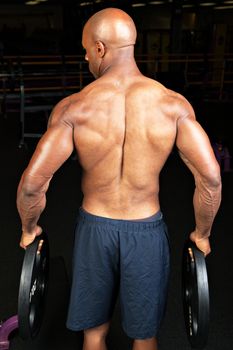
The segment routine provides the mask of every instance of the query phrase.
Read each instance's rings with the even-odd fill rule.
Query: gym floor
[[[59,170],[54,176],[47,194],[47,206],[41,218],[40,223],[49,236],[51,255],[51,268],[48,294],[44,320],[41,330],[37,338],[32,341],[25,342],[18,336],[17,331],[12,334],[10,349],[15,350],[77,350],[82,348],[82,334],[69,331],[65,326],[66,315],[71,276],[71,268],[73,233],[77,212],[82,199],[80,187],[81,170],[76,161],[71,157]],[[1,186],[0,255],[0,320],[5,320],[17,313],[17,300],[20,272],[24,254],[23,250],[18,245],[20,237],[20,223],[15,204],[17,186],[21,175],[29,160],[36,144],[36,140],[27,140],[27,147],[19,148],[19,115],[14,113],[0,118],[0,157],[1,161],[0,182]],[[185,331],[183,316],[181,292],[181,260],[183,244],[193,226],[193,220],[192,197],[194,185],[192,176],[182,163],[174,149],[161,174],[161,207],[169,228],[171,249],[171,275],[166,313],[159,337],[160,350],[191,350]],[[205,350],[233,350],[233,269],[232,254],[233,240],[232,221],[233,173],[224,173],[222,177],[223,187],[223,197],[220,209],[215,220],[211,238],[212,252],[206,259],[209,277],[210,299],[210,326],[208,343]],[[204,127],[212,134],[220,130],[231,141],[230,116],[228,110],[233,110],[231,105],[216,102],[212,104],[202,102],[196,105],[196,112]],[[123,333],[120,323],[120,311],[117,303],[109,335],[107,340],[109,350],[131,350],[131,340]]]

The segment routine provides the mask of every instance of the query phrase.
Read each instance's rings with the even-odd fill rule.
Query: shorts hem
[[[105,320],[107,321],[99,322],[91,323],[78,326],[73,326],[67,323],[66,324],[66,328],[72,331],[77,331],[75,332],[82,331],[88,329],[97,327],[102,325],[103,324],[107,323],[111,320]]]
[[[133,339],[136,340],[143,340],[155,337],[156,338],[157,338],[158,332],[158,330],[154,330],[153,332],[141,334],[135,333],[135,334],[128,332],[123,326],[123,329],[125,333],[128,337]]]

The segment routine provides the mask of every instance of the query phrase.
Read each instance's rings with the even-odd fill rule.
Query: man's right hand
[[[21,248],[26,249],[26,247],[34,241],[35,237],[40,235],[42,233],[42,229],[41,227],[37,225],[33,231],[34,232],[27,232],[23,231],[22,234],[20,242],[20,247],[23,247]]]
[[[203,252],[205,257],[211,252],[211,249],[209,240],[208,236],[207,238],[201,238],[197,237],[197,235],[196,231],[193,231],[190,235],[190,239],[196,244],[197,248]]]

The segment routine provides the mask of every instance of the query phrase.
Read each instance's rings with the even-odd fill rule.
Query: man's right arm
[[[67,100],[63,100],[55,107],[50,117],[48,129],[39,141],[31,159],[27,167],[23,173],[17,191],[17,206],[22,225],[22,234],[20,246],[24,248],[33,241],[35,237],[41,233],[41,229],[37,223],[46,205],[46,193],[48,189],[50,181],[54,174],[69,157],[72,154],[74,146],[73,141],[73,126],[70,120],[69,111],[69,104]]]
[[[177,121],[177,138],[176,142],[181,158],[193,174],[195,181],[195,188],[193,200],[195,219],[196,226],[190,237],[196,244],[198,248],[202,250],[206,256],[210,251],[209,238],[214,220],[219,208],[221,201],[221,180],[219,164],[216,159],[208,137],[204,130],[196,120],[195,115],[190,105],[189,104],[186,113]]]

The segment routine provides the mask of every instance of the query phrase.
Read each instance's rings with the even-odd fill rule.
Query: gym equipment
[[[185,325],[188,339],[192,348],[203,349],[207,343],[209,326],[209,291],[207,269],[204,255],[192,241],[188,240],[184,245],[182,267],[182,283],[183,305]]]
[[[16,316],[12,316],[4,322],[0,324],[0,350],[8,350],[10,345],[9,336],[12,332],[18,328],[18,317]]]
[[[19,289],[18,304],[19,335],[24,339],[32,338],[36,336],[40,329],[44,312],[44,307],[48,285],[49,265],[49,245],[47,235],[43,232],[42,235],[38,236],[26,249],[22,267]]]

